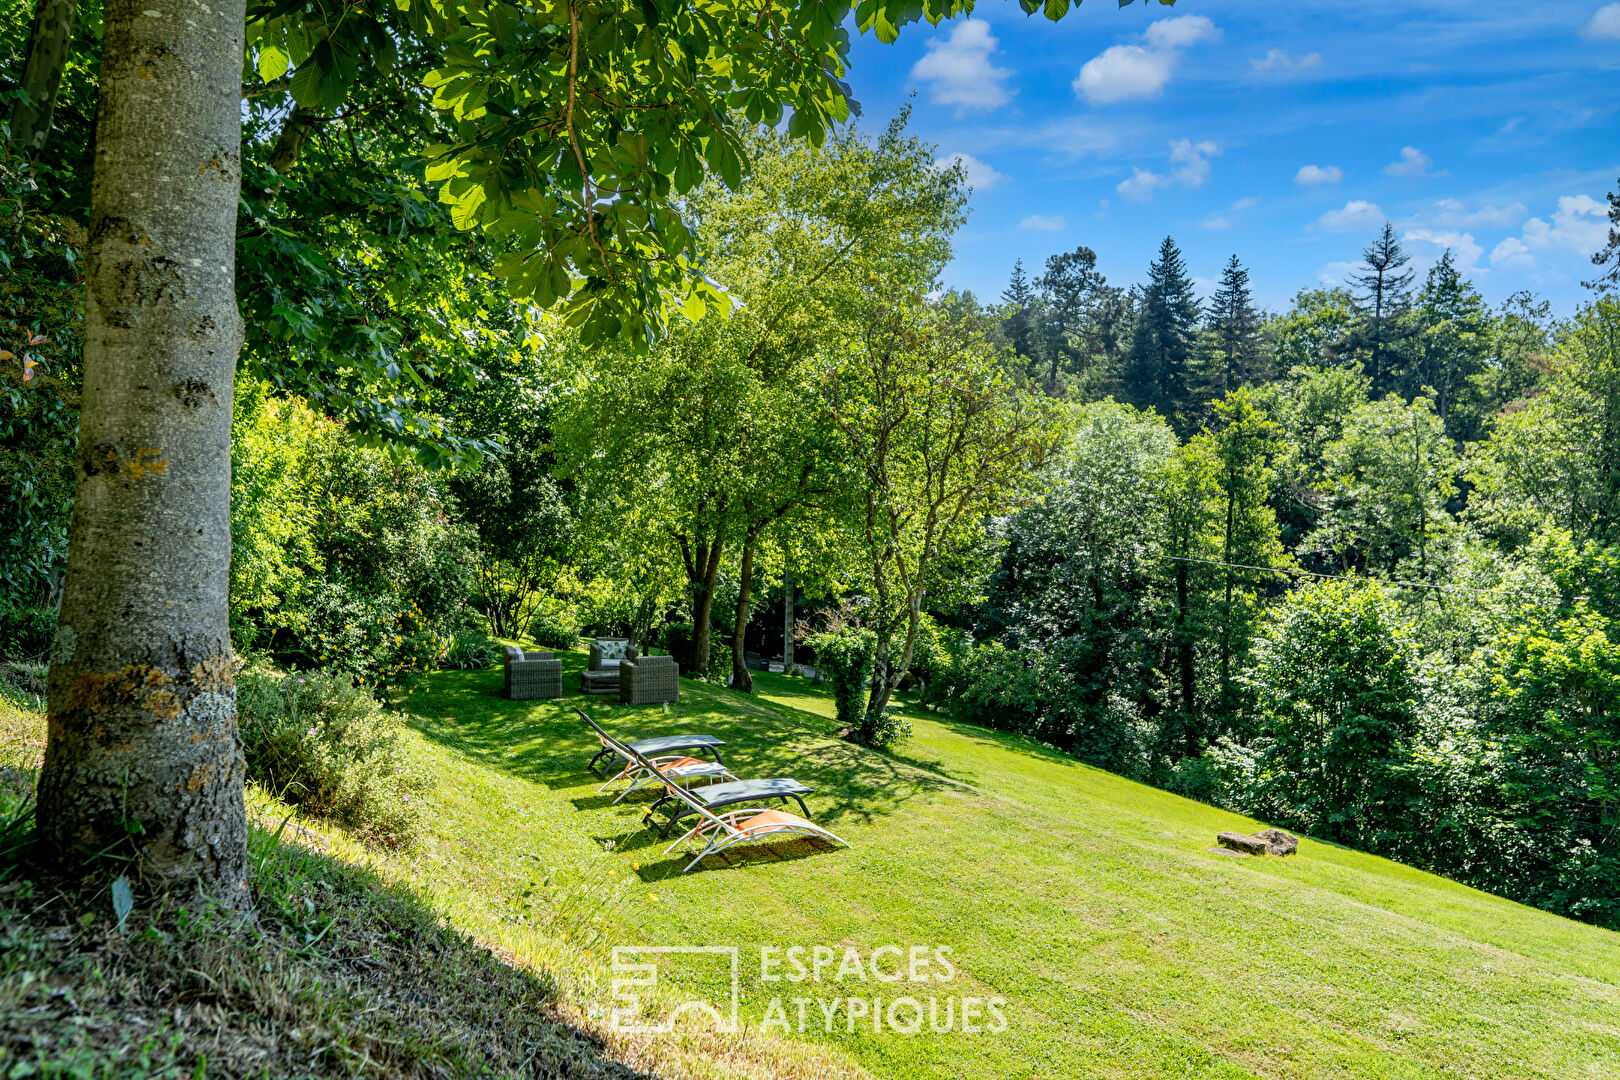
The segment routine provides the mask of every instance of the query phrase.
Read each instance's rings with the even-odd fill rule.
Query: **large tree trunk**
[[[13,108],[10,125],[13,141],[37,158],[47,142],[62,77],[68,56],[76,14],[76,0],[39,0],[31,30],[21,87],[29,96],[28,102],[18,101]]]
[[[242,331],[234,297],[234,232],[239,186],[239,112],[244,0],[220,0],[211,8],[176,0],[110,0],[107,8],[88,251],[83,390],[76,487],[64,597],[51,658],[48,742],[39,787],[37,836],[41,852],[71,874],[93,874],[101,854],[136,856],[134,867],[151,888],[206,892],[236,907],[249,903],[242,751],[236,725],[233,660],[227,622],[232,382]]]
[[[741,554],[741,579],[733,626],[732,641],[733,660],[731,682],[731,688],[747,693],[752,691],[752,679],[746,665],[745,638],[747,625],[749,621],[753,562],[758,537],[751,534],[746,539]]]

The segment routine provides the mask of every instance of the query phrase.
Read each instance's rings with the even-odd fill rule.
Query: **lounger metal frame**
[[[614,801],[615,805],[634,791],[651,782],[655,782],[657,776],[674,777],[689,780],[705,776],[711,786],[720,776],[736,782],[738,778],[723,763],[707,761],[686,755],[669,755],[647,760],[656,770],[656,774],[635,761],[629,762],[621,772],[610,779],[599,788],[599,794],[613,785],[627,779],[631,782]],[[673,763],[687,761],[692,764],[682,766]]]

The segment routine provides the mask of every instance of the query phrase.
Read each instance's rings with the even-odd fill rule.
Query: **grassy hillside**
[[[922,992],[1005,997],[1006,1032],[905,1036],[836,1017],[833,1035],[812,1003],[802,1062],[733,1060],[742,1073],[834,1072],[845,1055],[881,1077],[1620,1077],[1620,936],[1542,913],[1358,852],[1306,841],[1295,859],[1237,859],[1207,853],[1216,831],[1255,823],[1084,766],[1024,740],[915,715],[916,737],[890,757],[836,740],[828,697],[801,681],[760,675],[754,697],[687,683],[670,713],[595,698],[513,703],[499,697],[500,671],[436,674],[404,702],[423,740],[419,752],[438,778],[430,840],[414,856],[381,860],[384,876],[409,879],[467,928],[537,962],[568,968],[583,1011],[605,1002],[604,964],[611,945],[735,945],[742,948],[742,1020],[757,1025],[772,995],[877,996]],[[613,806],[583,768],[595,745],[567,708],[578,702],[627,737],[702,729],[727,739],[727,759],[743,777],[794,776],[815,788],[810,811],[854,845],[836,851],[803,841],[747,850],[691,875],[642,824],[637,796]],[[949,986],[893,987],[851,979],[810,988],[760,980],[759,947],[821,944],[869,953],[879,946],[950,946],[959,974]],[[638,1062],[690,1071],[693,1056],[649,1051]],[[712,975],[692,974],[693,990],[717,998],[721,983]],[[564,682],[576,684],[579,658],[570,656]]]

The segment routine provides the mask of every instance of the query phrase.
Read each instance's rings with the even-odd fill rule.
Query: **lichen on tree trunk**
[[[20,87],[27,95],[27,99],[17,99],[11,114],[11,136],[25,152],[38,156],[46,145],[57,99],[71,44],[77,9],[76,0],[39,0],[28,40],[27,57]]]
[[[100,853],[129,854],[147,888],[208,893],[235,907],[248,903],[242,752],[237,727],[227,604],[232,386],[241,330],[234,294],[234,230],[238,193],[244,0],[217,0],[211,7],[183,0],[110,0],[106,8],[88,258],[80,447],[64,596],[51,659],[48,744],[39,785],[38,836],[41,853],[70,874],[94,873]]]

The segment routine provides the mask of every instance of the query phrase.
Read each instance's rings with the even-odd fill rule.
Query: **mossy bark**
[[[70,48],[77,7],[76,0],[39,0],[30,32],[27,56],[20,88],[28,94],[28,101],[19,100],[14,105],[10,122],[12,139],[27,153],[38,156],[46,144],[58,95]]]
[[[242,333],[234,294],[234,230],[238,193],[244,0],[109,0],[106,11],[87,272],[83,400],[70,550],[50,679],[48,744],[39,786],[38,835],[41,852],[71,874],[95,874],[98,855],[126,855],[148,888],[206,892],[235,907],[247,904],[246,823],[227,606],[232,382]]]

